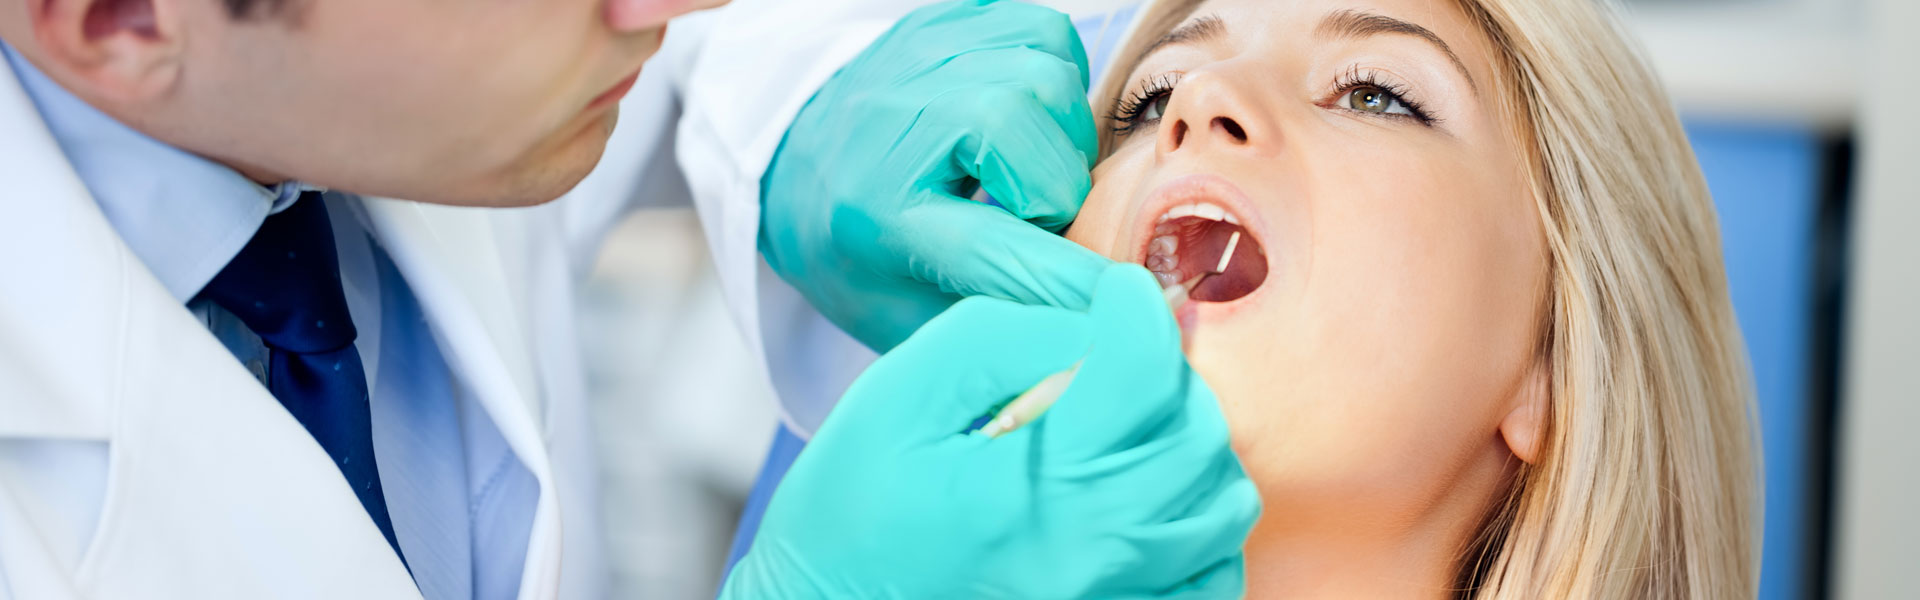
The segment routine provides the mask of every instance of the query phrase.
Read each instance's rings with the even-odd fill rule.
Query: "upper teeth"
[[[1169,222],[1184,217],[1196,217],[1239,225],[1239,220],[1219,205],[1207,202],[1194,202],[1173,207],[1157,220],[1154,230],[1154,237],[1150,239],[1144,264],[1155,276],[1163,287],[1170,287],[1179,282],[1178,269],[1180,265],[1178,251],[1180,238],[1177,234],[1180,227]],[[1229,239],[1226,250],[1214,271],[1224,271],[1228,261],[1239,241],[1240,232],[1236,230]]]
[[[1224,221],[1231,224],[1240,225],[1240,220],[1220,206],[1209,202],[1194,202],[1175,206],[1158,219],[1162,222],[1183,217],[1197,217],[1217,221]]]

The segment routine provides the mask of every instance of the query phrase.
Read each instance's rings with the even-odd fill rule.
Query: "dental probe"
[[[1008,403],[987,423],[978,430],[990,438],[996,438],[1033,420],[1045,411],[1065,392],[1081,365],[1078,362],[1066,370],[1050,375]],[[1176,311],[1188,301],[1190,292],[1208,277],[1224,272],[1229,264],[1240,237],[1240,232],[1235,231],[1231,235],[1219,262],[1213,270],[1166,288],[1163,292],[1170,309]]]

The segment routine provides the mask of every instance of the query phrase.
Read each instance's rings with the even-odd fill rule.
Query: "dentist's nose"
[[[1203,146],[1221,146],[1215,150],[1254,150],[1273,141],[1274,134],[1264,115],[1250,102],[1251,96],[1233,83],[1215,73],[1195,72],[1183,77],[1169,100],[1162,125],[1158,130],[1157,153],[1162,155]]]
[[[730,0],[605,0],[604,15],[609,27],[615,31],[624,33],[642,31],[659,27],[671,19],[690,12],[726,4]]]

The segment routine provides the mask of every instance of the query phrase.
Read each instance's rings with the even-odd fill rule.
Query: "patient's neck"
[[[1291,507],[1280,493],[1269,494],[1263,515],[1245,545],[1248,598],[1457,598],[1458,578],[1466,545],[1477,536],[1497,492],[1504,492],[1514,473],[1504,447],[1491,445],[1430,495],[1401,499],[1407,503],[1397,509],[1359,499]]]
[[[1448,598],[1454,595],[1456,567],[1454,544],[1451,539],[1435,539],[1369,540],[1356,536],[1264,537],[1257,530],[1246,546],[1248,598]]]

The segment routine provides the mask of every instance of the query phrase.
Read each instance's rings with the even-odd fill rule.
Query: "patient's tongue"
[[[1156,273],[1164,285],[1187,281],[1218,268],[1222,257],[1231,247],[1232,256],[1224,270],[1206,278],[1188,293],[1191,300],[1207,302],[1227,302],[1244,296],[1261,286],[1267,274],[1267,262],[1262,245],[1251,234],[1239,225],[1198,217],[1182,217],[1157,225],[1156,238],[1149,246],[1148,268]],[[1240,233],[1237,243],[1233,240],[1233,233]]]

